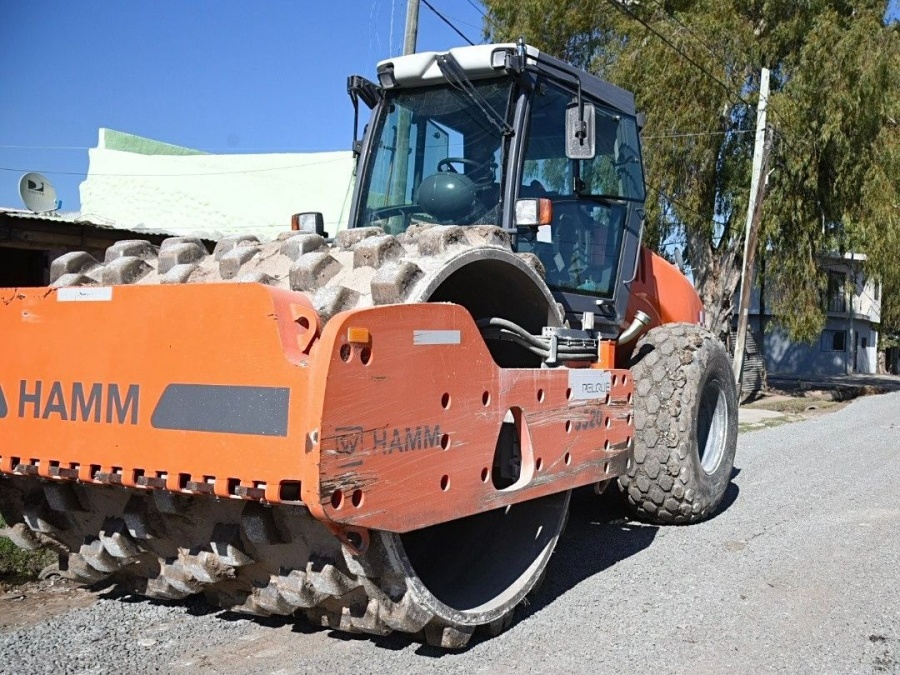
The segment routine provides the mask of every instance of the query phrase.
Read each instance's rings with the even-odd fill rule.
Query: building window
[[[833,271],[828,273],[827,295],[827,311],[832,312],[844,313],[847,312],[845,290],[845,274],[842,272],[835,272]]]
[[[846,331],[842,330],[829,330],[827,329],[823,331],[821,341],[821,351],[831,351],[842,352],[846,351]]]

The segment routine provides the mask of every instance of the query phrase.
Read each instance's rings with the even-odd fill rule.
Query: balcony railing
[[[837,313],[847,313],[847,305],[846,298],[842,295],[833,295],[828,299],[827,306],[827,311]]]

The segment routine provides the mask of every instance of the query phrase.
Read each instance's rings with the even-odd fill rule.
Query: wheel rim
[[[426,607],[443,621],[464,625],[481,624],[505,615],[532,589],[543,571],[567,520],[569,493],[563,492],[401,535],[385,534],[394,567],[404,570],[419,604]]]
[[[706,474],[713,474],[719,466],[725,452],[727,431],[729,419],[726,394],[717,380],[709,380],[704,388],[699,407],[697,435],[698,449],[701,467]]]

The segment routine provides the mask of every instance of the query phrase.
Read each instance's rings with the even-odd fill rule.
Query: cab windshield
[[[500,225],[501,211],[500,203],[503,157],[503,129],[497,120],[509,120],[514,84],[506,78],[473,82],[476,100],[468,93],[448,84],[433,87],[388,91],[374,130],[373,157],[362,187],[361,201],[364,205],[361,226],[378,225],[391,234],[401,233],[414,222],[467,225],[476,224]]]

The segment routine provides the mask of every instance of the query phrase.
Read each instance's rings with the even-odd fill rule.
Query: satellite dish
[[[45,176],[39,173],[29,172],[22,176],[19,183],[19,189],[20,195],[26,207],[34,213],[44,213],[58,210],[56,190]]]

